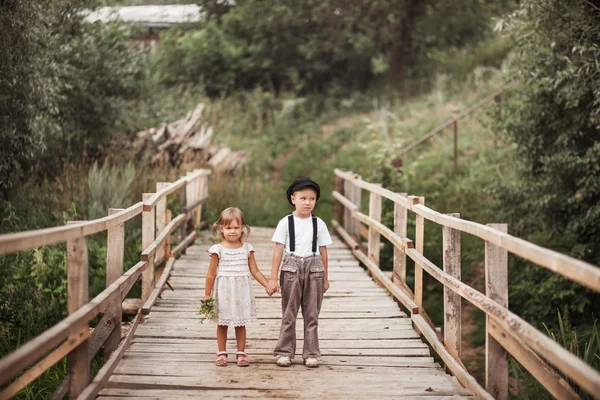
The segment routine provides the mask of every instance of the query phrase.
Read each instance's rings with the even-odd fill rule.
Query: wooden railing
[[[453,167],[455,175],[458,171],[458,122],[475,111],[492,102],[493,101],[499,105],[504,91],[514,86],[515,82],[509,82],[502,87],[456,115],[422,136],[413,141],[399,151],[398,156],[401,159],[408,153],[423,143],[431,139],[442,132],[451,125],[453,129]]]
[[[479,398],[507,399],[508,395],[508,352],[522,365],[557,399],[579,399],[578,395],[557,370],[596,399],[600,399],[600,373],[508,309],[508,252],[516,255],[600,293],[600,268],[582,261],[539,246],[508,234],[506,224],[481,224],[459,218],[459,214],[441,214],[425,206],[425,198],[396,193],[365,181],[351,172],[336,169],[336,190],[332,193],[337,202],[333,226],[375,278],[409,311],[415,328],[422,334],[462,385]],[[461,320],[461,297],[486,313],[486,389],[482,388],[468,372],[460,360]],[[461,265],[460,237],[462,231],[485,240],[485,295],[460,281]],[[444,314],[443,335],[440,340],[423,307],[423,270],[444,285]],[[443,231],[443,270],[423,256],[424,236],[424,224],[426,219],[440,225]],[[382,272],[379,265],[380,235],[388,239],[394,247],[392,280]],[[380,222],[383,198],[391,200],[394,206],[394,226],[391,230]],[[413,291],[406,284],[406,256],[415,262]],[[407,238],[408,210],[416,215],[415,241]],[[369,193],[369,215],[362,214],[360,209],[362,189]],[[366,254],[361,247],[361,223],[368,226],[368,244]]]
[[[68,355],[69,377],[56,391],[53,398],[63,398],[68,391],[70,399],[90,399],[95,397],[107,381],[130,342],[137,326],[156,300],[168,278],[176,256],[196,240],[196,228],[200,223],[202,203],[208,198],[208,182],[209,170],[196,170],[174,182],[157,182],[157,193],[143,194],[143,200],[126,209],[109,209],[107,217],[85,222],[73,222],[63,226],[0,236],[0,254],[8,254],[67,241],[67,283],[69,316],[0,360],[0,386],[10,382],[0,393],[0,399],[10,398],[63,358]],[[89,302],[88,294],[88,236],[103,231],[107,231],[106,289]],[[124,240],[124,223],[142,213],[142,246],[141,261],[123,273]],[[121,338],[122,306],[125,297],[141,276],[142,282],[142,291],[138,309],[127,334]],[[90,383],[90,362],[101,348],[104,348],[105,363]],[[167,207],[167,195],[179,192],[181,214],[172,220],[170,211]],[[159,282],[155,285],[155,267],[167,261]],[[180,243],[171,251],[171,235],[179,228]],[[89,321],[100,313],[103,317],[91,333]]]

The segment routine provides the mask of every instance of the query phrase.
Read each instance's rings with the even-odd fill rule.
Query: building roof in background
[[[150,27],[168,27],[172,25],[197,22],[201,20],[200,6],[193,4],[186,5],[157,5],[135,6],[111,7],[103,7],[87,12],[86,21],[91,22],[104,22],[121,21],[127,23],[132,23]]]

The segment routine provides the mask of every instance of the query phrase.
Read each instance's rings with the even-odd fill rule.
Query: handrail
[[[458,230],[472,235],[501,247],[512,253],[528,260],[591,289],[600,292],[600,268],[588,263],[532,243],[478,223],[442,214],[421,204],[413,204],[410,197],[406,198],[379,186],[364,181],[351,173],[336,169],[335,175],[351,182],[356,186],[378,194],[437,224]]]
[[[509,82],[496,91],[461,112],[419,138],[415,140],[399,151],[399,155],[400,157],[407,153],[422,143],[426,141],[471,113],[477,110],[495,99],[507,89],[510,88],[516,84],[515,82]]]
[[[78,222],[63,226],[10,234],[0,235],[0,254],[7,254],[67,241],[67,271],[70,315],[0,360],[0,386],[20,374],[21,376],[0,392],[0,398],[12,396],[61,359],[68,354],[70,361],[84,369],[72,368],[70,373],[78,375],[70,380],[73,398],[91,398],[97,394],[122,355],[124,350],[123,343],[128,343],[142,317],[140,309],[128,336],[118,345],[121,328],[121,304],[138,279],[142,277],[142,301],[146,301],[144,292],[148,286],[154,294],[161,288],[154,288],[154,256],[164,246],[170,246],[168,239],[178,226],[191,219],[194,227],[200,222],[200,207],[208,197],[208,180],[209,170],[196,170],[172,183],[157,183],[158,193],[144,195],[144,200],[124,210],[109,210],[109,216],[90,221]],[[100,232],[108,230],[107,257],[107,284],[109,265],[113,274],[109,285],[91,301],[87,301],[87,236]],[[123,224],[143,212],[141,261],[124,273],[118,271],[122,269],[124,235]],[[89,383],[89,374],[85,366],[89,367],[89,351],[95,353],[103,343],[108,346],[108,340],[114,332],[118,332],[117,342],[111,339],[114,350],[93,382]],[[181,214],[168,223],[170,213],[166,206],[166,196],[182,189]],[[169,254],[158,256],[169,259],[169,265],[174,264],[174,257],[193,242],[197,234],[194,228],[191,234],[182,237],[181,243]],[[100,313],[104,314],[103,320],[112,322],[90,336],[89,321]],[[168,274],[158,282],[163,286],[168,278]],[[60,397],[64,396],[66,386],[62,385]],[[35,363],[35,365],[22,374],[24,370]],[[114,273],[123,273],[117,279]],[[160,218],[161,227],[155,226]],[[146,303],[148,309],[154,302]]]
[[[394,232],[379,221],[380,202],[377,208],[372,203],[383,196],[417,215],[417,221],[427,219],[447,229],[471,234],[484,240],[486,244],[486,272],[488,260],[488,246],[494,246],[529,260],[600,293],[600,268],[584,262],[523,240],[488,226],[440,213],[423,205],[421,198],[413,196],[405,197],[366,181],[351,172],[335,169],[337,191],[333,192],[337,207],[345,207],[350,217],[367,225],[370,229],[386,237],[396,249],[413,260],[416,268],[425,270],[448,290],[467,300],[486,313],[490,326],[488,335],[499,338],[498,342],[508,351],[518,353],[514,356],[557,398],[580,398],[577,394],[559,374],[539,357],[536,353],[589,393],[597,397],[600,392],[600,373],[508,309],[497,301],[461,282],[459,278],[446,271],[446,260],[453,261],[445,253],[444,270],[436,266],[422,254],[422,235],[420,246],[415,248],[411,240],[398,233],[395,218]],[[441,348],[431,343],[435,335],[424,332],[425,322],[420,309],[414,311],[409,308],[412,320],[417,327],[437,350],[449,352],[440,355],[445,361],[450,355],[460,361],[455,350],[447,343]],[[371,194],[370,217],[360,212],[360,192],[357,199],[356,192],[352,187],[368,190]],[[477,395],[479,389],[471,385],[471,381],[462,375],[465,371],[458,365],[450,363],[449,367],[457,376],[462,384]],[[352,249],[356,256],[372,271],[380,268],[374,260],[378,260],[378,254],[366,256],[359,250]],[[334,219],[334,225],[345,241],[352,245],[356,243],[359,232],[349,233]],[[350,190],[351,200],[338,191],[345,187],[344,181],[352,185],[344,190]],[[376,239],[369,233],[369,253],[379,246],[372,246],[371,241]],[[409,292],[410,298],[416,298],[417,284],[422,285],[415,276],[415,295]],[[452,238],[445,233],[444,245]],[[449,246],[460,246],[460,236],[457,241]],[[402,288],[407,284],[401,281],[395,283]],[[352,226],[351,221],[346,221],[348,227]],[[448,251],[453,252],[453,247],[448,247]],[[402,222],[406,225],[406,216]],[[460,270],[460,252],[458,260]],[[342,211],[335,215],[343,215]],[[458,333],[460,339],[460,327]]]
[[[28,231],[16,233],[0,235],[0,254],[8,254],[22,251],[34,248],[55,244],[69,240],[91,235],[121,224],[142,213],[143,203],[139,202],[126,209],[115,214],[90,221],[82,222],[56,227]]]

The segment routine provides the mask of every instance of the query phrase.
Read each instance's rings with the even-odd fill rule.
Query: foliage
[[[562,314],[558,309],[556,323],[551,324],[559,331],[555,332],[546,326],[546,331],[551,338],[596,370],[600,370],[600,332],[595,317],[580,328],[576,328],[572,326],[568,314]],[[521,366],[516,360],[510,357],[510,373],[515,379],[515,386],[513,391],[518,392],[518,397],[512,396],[512,398],[527,399],[552,399],[553,397],[526,371]],[[575,389],[583,399],[592,399],[593,397],[578,387],[565,376],[561,374]]]
[[[87,184],[88,188],[87,213],[88,219],[94,219],[106,216],[109,208],[126,208],[131,202],[131,196],[132,186],[136,177],[136,173],[135,169],[131,163],[126,164],[122,167],[111,166],[107,163],[99,167],[96,161],[90,169],[88,173]]]
[[[520,169],[520,179],[507,183],[497,191],[503,201],[513,205],[510,224],[518,235],[597,265],[600,264],[600,243],[597,239],[600,232],[600,105],[600,67],[597,61],[600,57],[600,15],[597,1],[580,2],[528,0],[523,2],[511,17],[497,26],[506,31],[516,42],[512,74],[522,84],[505,98],[500,126],[518,147],[514,162]],[[574,322],[581,316],[600,312],[600,297],[570,282],[528,264],[522,264],[512,279],[515,293],[528,317],[538,322],[549,320],[555,308],[567,307]],[[535,289],[525,283],[532,280],[539,283]],[[532,291],[548,296],[531,296]]]
[[[196,82],[202,82],[210,95],[230,92],[234,89],[260,87],[277,91],[347,93],[353,90],[364,90],[378,80],[394,85],[403,85],[408,78],[427,78],[436,71],[436,64],[441,52],[451,46],[457,51],[476,43],[490,35],[490,17],[512,6],[512,0],[491,3],[474,0],[466,2],[398,0],[344,2],[337,0],[318,1],[240,0],[233,5],[213,0],[202,0],[200,5],[209,19],[196,29],[185,32],[175,31],[166,37],[166,45],[161,48],[157,65],[157,74],[166,84]]]
[[[0,69],[0,133],[3,145],[0,151],[0,185],[3,199],[9,199],[16,193],[10,189],[33,177],[56,176],[65,162],[79,161],[89,156],[98,157],[110,131],[121,115],[121,100],[137,95],[142,71],[138,53],[127,45],[127,34],[115,24],[84,24],[78,11],[84,2],[57,1],[46,4],[33,1],[11,1],[0,4],[0,17],[3,28]]]

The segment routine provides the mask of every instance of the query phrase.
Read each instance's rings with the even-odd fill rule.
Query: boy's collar
[[[297,211],[295,211],[291,213],[293,214],[292,215],[296,218],[304,220],[305,219],[310,219],[313,215],[311,212],[308,217],[301,217],[296,215],[295,213]]]

